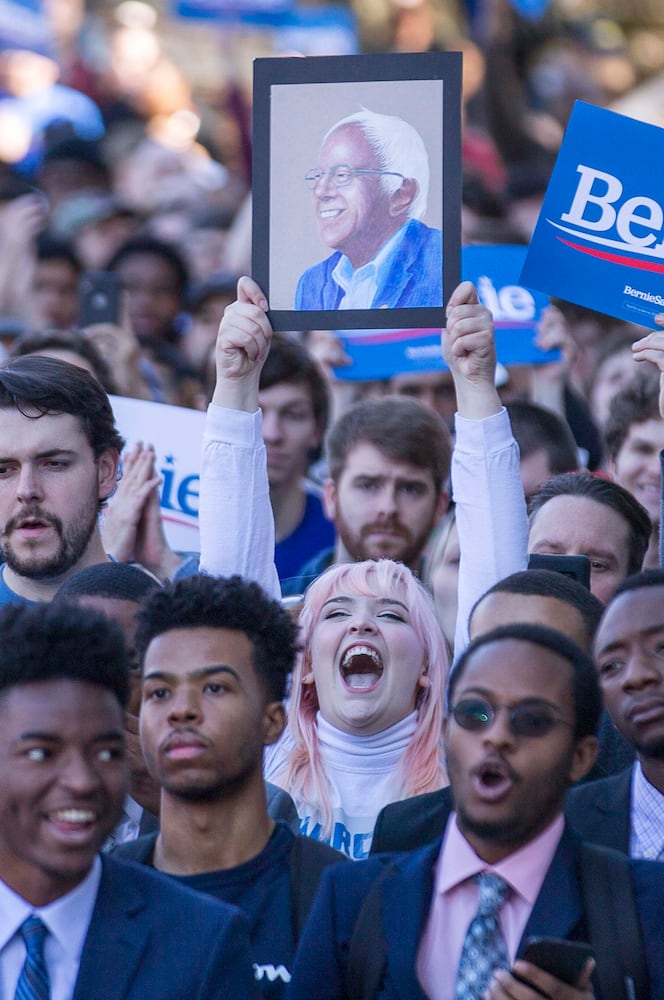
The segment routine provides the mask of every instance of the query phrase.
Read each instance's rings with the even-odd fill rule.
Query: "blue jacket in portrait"
[[[419,850],[400,854],[379,856],[353,864],[333,867],[327,871],[300,941],[288,995],[289,1000],[348,1000],[347,959],[356,919],[371,886],[383,870],[387,859],[394,861],[396,867],[380,886],[381,910],[387,965],[376,1000],[426,1000],[416,976],[416,962],[419,943],[425,927],[434,887],[434,868],[441,848],[438,842]],[[580,840],[567,828],[562,837],[530,915],[523,937],[540,936],[579,940],[587,938],[583,897],[579,876]],[[637,861],[631,863],[631,876],[650,982],[650,1000],[663,1000],[664,996],[664,865],[657,862]]]
[[[443,305],[442,264],[442,235],[440,230],[431,228],[418,220],[410,220],[406,225],[398,253],[389,259],[389,269],[387,274],[379,277],[377,297],[371,308],[402,308],[439,307]],[[334,280],[332,274],[342,255],[337,251],[321,262],[307,269],[300,277],[296,291],[294,309],[299,310],[338,310],[344,291]]]

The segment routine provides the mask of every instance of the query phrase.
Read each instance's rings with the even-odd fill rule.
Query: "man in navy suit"
[[[597,632],[594,649],[601,687],[609,714],[628,744],[636,750],[636,764],[618,774],[573,790],[570,794],[566,811],[573,825],[587,838],[639,858],[664,860],[664,569],[646,571],[627,578],[607,606]]]
[[[542,626],[527,624],[502,627],[476,639],[463,654],[451,676],[445,732],[446,759],[456,807],[438,844],[398,857],[379,887],[385,955],[380,984],[371,995],[382,1000],[452,1000],[456,995],[457,973],[467,931],[477,911],[479,892],[475,876],[488,871],[506,882],[506,894],[498,918],[506,958],[467,997],[495,1000],[538,1000],[542,995],[559,1000],[616,1000],[620,992],[600,994],[592,959],[588,961],[572,986],[519,957],[526,937],[542,935],[561,939],[588,940],[589,911],[584,905],[580,870],[581,844],[565,825],[562,809],[567,787],[590,770],[596,751],[595,731],[602,703],[594,663],[569,638]],[[356,919],[369,890],[390,859],[378,857],[343,869],[333,869],[325,879],[303,936],[293,972],[290,1000],[336,1000],[350,996],[347,965]],[[664,868],[638,861],[629,867],[630,898],[635,900],[643,942],[650,1000],[664,996],[664,957],[659,943],[664,932]],[[596,974],[601,981],[606,967],[599,940],[592,940],[602,965]],[[624,866],[616,854],[607,863]]]
[[[590,653],[596,631],[604,610],[600,602],[580,583],[560,573],[538,569],[519,571],[500,581],[488,590],[474,605],[469,620],[470,635],[474,638],[499,626],[521,622],[540,624],[555,622],[555,627]],[[448,787],[438,791],[424,794],[388,804],[381,810],[375,826],[371,854],[415,849],[440,839],[453,807],[451,791]],[[599,734],[599,752],[592,770],[584,782],[614,774],[626,767],[634,757],[630,746],[622,738],[604,710],[601,719]],[[617,849],[625,850],[613,840],[603,840],[601,826],[591,834],[585,826],[579,829],[574,821],[572,825],[587,839]]]
[[[364,110],[338,121],[323,138],[318,166],[308,171],[304,178],[313,195],[320,240],[336,252],[304,272],[297,284],[294,309],[309,310],[433,307],[442,305],[442,231],[428,227],[419,220],[426,210],[429,181],[429,159],[423,140],[413,126],[399,118]]]
[[[0,955],[0,996],[45,997],[55,1000],[171,1000],[255,997],[247,925],[236,909],[176,885],[156,873],[100,855],[99,850],[120,815],[128,784],[123,713],[129,694],[128,662],[120,629],[95,611],[45,603],[7,606],[0,613]]]

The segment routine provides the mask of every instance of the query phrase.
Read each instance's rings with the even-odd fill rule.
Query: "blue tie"
[[[484,872],[473,877],[479,886],[479,904],[477,912],[468,928],[462,950],[457,977],[456,1000],[479,1000],[487,988],[493,972],[498,968],[508,968],[507,950],[498,917],[499,912],[509,890],[507,883],[499,876],[492,873]]]
[[[49,931],[41,920],[33,914],[24,921],[19,930],[26,947],[26,958],[16,987],[15,1000],[50,1000],[50,982],[44,954],[44,941]]]

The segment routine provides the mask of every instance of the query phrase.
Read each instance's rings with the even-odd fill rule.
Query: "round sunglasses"
[[[458,702],[453,708],[451,714],[455,721],[461,728],[473,732],[479,732],[493,725],[498,710],[503,708],[507,711],[510,729],[513,735],[518,737],[535,738],[546,736],[558,724],[564,724],[574,728],[574,723],[560,717],[553,708],[545,704],[525,701],[512,706],[494,706],[488,700],[480,698],[466,698]]]

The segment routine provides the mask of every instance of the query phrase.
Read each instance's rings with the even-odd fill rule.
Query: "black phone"
[[[119,277],[116,273],[108,271],[90,271],[83,274],[80,280],[80,299],[78,323],[79,327],[86,327],[94,324],[107,323],[118,325],[120,320],[121,295],[122,289]]]
[[[577,983],[586,963],[589,958],[594,958],[593,948],[588,943],[543,937],[531,937],[526,940],[523,948],[518,957],[529,962],[563,982],[571,986]]]
[[[533,553],[529,555],[528,569],[542,569],[557,572],[576,580],[590,590],[590,559],[584,555],[565,555]]]

